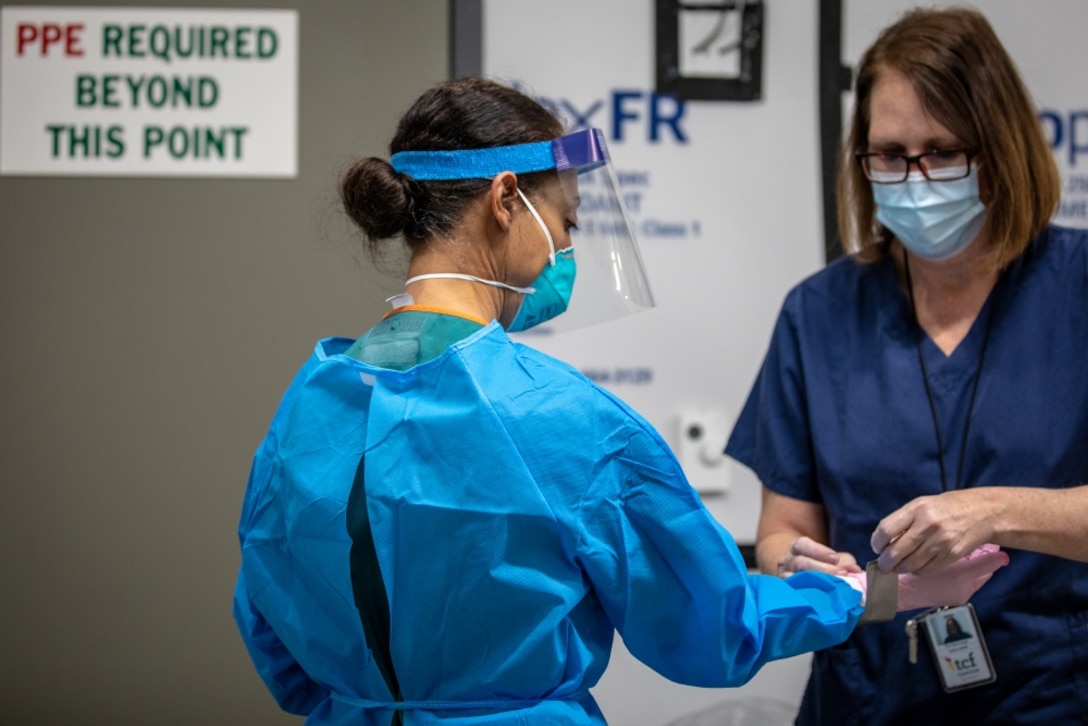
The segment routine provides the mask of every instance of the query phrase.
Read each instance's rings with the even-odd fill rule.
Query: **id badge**
[[[952,692],[994,682],[996,675],[973,605],[969,603],[962,606],[940,608],[925,615],[917,620],[924,627],[933,658],[945,692]]]

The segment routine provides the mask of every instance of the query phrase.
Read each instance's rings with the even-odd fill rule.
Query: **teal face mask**
[[[576,271],[576,264],[573,253],[573,246],[556,253],[553,263],[545,267],[538,278],[532,284],[533,292],[525,294],[515,317],[507,328],[508,332],[521,332],[556,317],[566,311],[572,294]]]
[[[572,294],[576,268],[572,246],[557,253],[552,236],[536,209],[518,187],[518,194],[542,230],[549,244],[549,265],[545,267],[524,296],[514,319],[506,329],[510,332],[521,332],[553,318],[566,311]]]

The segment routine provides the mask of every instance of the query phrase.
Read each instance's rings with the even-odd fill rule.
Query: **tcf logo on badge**
[[[967,658],[960,659],[956,659],[946,656],[944,658],[947,666],[954,671],[978,670],[978,666],[975,659],[975,654],[972,650]]]

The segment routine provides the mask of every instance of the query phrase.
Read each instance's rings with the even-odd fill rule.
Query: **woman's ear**
[[[517,202],[517,178],[515,174],[509,171],[504,171],[493,179],[489,193],[489,209],[503,232],[508,232],[511,226],[514,206]]]

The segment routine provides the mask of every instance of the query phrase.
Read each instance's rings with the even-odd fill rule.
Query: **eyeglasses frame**
[[[861,167],[865,176],[873,183],[882,184],[891,184],[902,183],[908,180],[912,164],[916,166],[927,180],[935,182],[957,181],[970,175],[972,157],[975,152],[968,148],[955,148],[951,149],[938,149],[911,156],[898,152],[857,152],[854,157]],[[924,157],[948,153],[964,153],[967,159],[966,170],[962,176],[952,178],[934,179],[930,177],[924,166],[920,162]],[[866,159],[881,156],[891,156],[903,159],[907,163],[903,178],[896,181],[880,181],[872,178]]]

